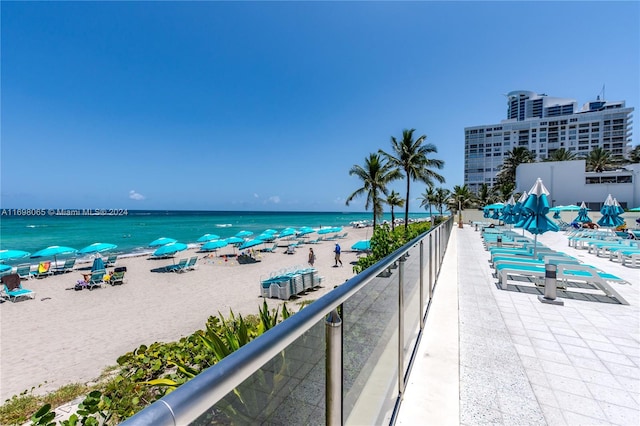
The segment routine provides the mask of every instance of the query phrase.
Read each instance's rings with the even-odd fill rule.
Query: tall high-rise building
[[[586,155],[597,146],[611,152],[614,157],[621,157],[627,154],[631,145],[632,113],[634,108],[625,106],[625,101],[605,101],[598,98],[594,101],[588,102],[579,109],[577,101],[572,99],[557,98],[528,91],[512,91],[507,96],[507,118],[499,123],[475,126],[465,128],[465,155],[464,182],[473,191],[477,191],[482,184],[494,185],[505,155],[515,147],[527,147],[535,156],[537,161],[543,160],[560,148],[579,155]]]

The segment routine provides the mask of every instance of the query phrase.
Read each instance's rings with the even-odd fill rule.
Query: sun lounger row
[[[194,255],[193,257],[180,259],[180,261],[176,264],[168,265],[163,268],[167,272],[172,272],[181,273],[196,269],[197,267],[197,263],[198,257]]]
[[[323,280],[323,277],[318,276],[318,271],[314,268],[304,268],[289,272],[283,272],[273,275],[267,279],[261,280],[260,284],[261,294],[262,297],[277,298],[283,300],[288,300],[293,296],[303,293],[314,288],[318,287]]]

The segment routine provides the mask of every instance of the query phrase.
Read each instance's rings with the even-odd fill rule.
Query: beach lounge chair
[[[105,265],[105,267],[115,266],[117,261],[118,256],[117,254],[115,255],[110,255],[104,263]]]
[[[97,270],[92,272],[89,280],[86,285],[86,287],[90,290],[91,290],[96,287],[101,287],[104,282],[104,276],[106,275],[106,271],[104,269],[100,270]]]
[[[0,280],[4,286],[3,291],[5,295],[10,301],[15,302],[18,298],[22,297],[35,298],[35,292],[31,290],[23,288],[21,284],[21,280],[20,276],[16,273],[2,276]]]
[[[292,244],[288,246],[285,252],[285,254],[291,254],[289,255],[295,254],[296,250],[295,250],[297,245],[296,244]]]
[[[66,260],[63,266],[54,268],[53,271],[54,274],[59,274],[63,273],[70,272],[72,271],[75,265],[76,260],[75,258],[71,258]]]
[[[121,285],[124,284],[125,280],[125,271],[119,270],[121,271],[114,271],[109,280],[108,283],[113,286],[117,285]]]
[[[348,232],[344,232],[343,234],[339,235],[337,235],[338,240],[339,239],[342,239],[347,238],[348,234]]]
[[[274,251],[278,248],[278,244],[277,243],[273,243],[275,244],[271,247],[264,248],[259,251],[263,252],[276,252]]]
[[[36,271],[32,272],[31,275],[32,276],[36,278],[42,278],[47,276],[52,275],[51,265],[51,261],[43,261],[45,262],[40,262]]]
[[[23,279],[30,279],[31,277],[31,265],[29,264],[22,264],[17,266],[17,268],[16,272],[22,280]]]
[[[181,258],[178,264],[169,265],[164,268],[168,272],[176,272],[178,273],[185,272],[188,263],[188,259],[187,258],[183,258],[182,260]]]
[[[197,267],[197,263],[198,257],[196,256],[192,256],[188,261],[185,269],[188,270],[195,270]]]

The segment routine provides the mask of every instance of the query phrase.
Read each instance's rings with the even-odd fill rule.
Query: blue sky
[[[345,199],[362,184],[347,171],[377,149],[390,150],[390,136],[400,137],[404,128],[413,128],[438,147],[437,157],[445,161],[446,188],[463,183],[464,127],[500,122],[506,115],[506,92],[523,90],[576,99],[580,105],[595,98],[605,85],[606,98],[638,108],[640,17],[639,2],[348,2],[137,2],[1,2],[1,204],[3,208],[92,208],[310,211],[364,211],[364,198],[345,206]],[[415,199],[426,187],[421,183],[412,183],[411,211],[420,210]],[[392,186],[404,196],[404,184],[401,180]]]

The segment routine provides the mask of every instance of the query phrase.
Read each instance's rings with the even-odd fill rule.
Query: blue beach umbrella
[[[25,251],[17,250],[0,250],[0,261],[14,260],[26,257],[30,257],[31,253]]]
[[[587,212],[588,210],[584,202],[583,201],[578,212],[578,216],[574,219],[575,222],[582,223],[588,223],[592,222],[591,218],[589,217]]]
[[[526,201],[523,206],[523,210],[527,215],[523,224],[523,229],[525,229],[534,235],[534,257],[536,256],[537,240],[537,235],[550,231],[557,232],[559,229],[557,225],[546,216],[549,211],[549,205],[548,198],[549,192],[544,186],[541,179],[539,177],[530,191]]]
[[[630,212],[640,212],[640,206],[638,207],[637,207],[629,209]]]
[[[234,245],[243,243],[245,239],[237,237],[233,236],[235,237],[230,237],[225,240],[228,244],[234,244]]]
[[[241,250],[248,248],[253,247],[260,244],[263,244],[264,242],[263,240],[256,238],[244,242],[239,248]]]
[[[206,234],[197,239],[197,242],[207,242],[220,239],[220,236],[219,236],[215,234]]]
[[[370,240],[361,240],[354,243],[351,247],[351,249],[357,251],[367,251],[371,249],[370,242]]]
[[[160,257],[176,255],[174,254],[178,252],[182,251],[187,249],[187,245],[183,243],[175,242],[171,242],[160,247],[153,252],[153,256]]]
[[[239,232],[234,236],[240,238],[245,238],[250,236],[254,234],[252,233],[254,232],[243,230]]]
[[[560,206],[560,211],[579,211],[581,207],[580,207],[576,205],[566,205],[564,206]]]
[[[275,240],[276,239],[276,235],[271,233],[263,233],[254,238],[256,238],[262,240],[266,242],[270,242]]]
[[[623,224],[624,220],[619,217],[619,209],[617,209],[615,205],[614,200],[610,194],[609,194],[601,210],[602,217],[597,222],[599,226],[604,227],[611,228],[615,228]]]
[[[273,229],[265,229],[267,230],[263,231],[263,234],[277,234],[277,231]]]
[[[515,201],[512,195],[507,202],[504,207],[502,212],[503,216],[502,218],[504,223],[507,224],[514,224],[516,221],[514,210],[515,205]]]
[[[202,251],[214,251],[220,248],[222,248],[228,245],[227,241],[225,240],[213,240],[204,244],[201,248]]]
[[[173,243],[177,242],[178,241],[172,238],[162,237],[160,238],[155,240],[150,243],[149,246],[150,247],[162,246],[166,244]]]
[[[298,235],[306,235],[314,232],[316,231],[312,228],[305,226],[303,227],[301,227],[298,231]]]
[[[78,251],[73,248],[62,246],[51,246],[44,249],[40,250],[35,253],[31,255],[31,258],[49,258],[53,257],[56,265],[57,265],[57,256],[62,256],[67,255],[74,254]]]
[[[81,249],[78,253],[82,254],[86,254],[99,253],[105,251],[111,250],[117,248],[117,245],[108,243],[94,243]]]
[[[294,235],[296,234],[296,230],[293,228],[289,228],[291,227],[283,229],[280,233],[279,236],[281,238],[289,236]]]
[[[91,272],[99,271],[100,270],[104,270],[105,268],[104,262],[101,257],[96,257],[93,262],[91,270]]]

